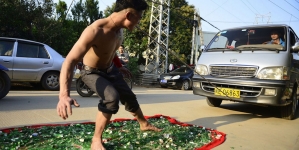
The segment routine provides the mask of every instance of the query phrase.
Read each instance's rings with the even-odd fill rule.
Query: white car
[[[65,58],[49,46],[43,43],[22,39],[16,38],[0,37],[0,64],[9,70],[4,72],[9,76],[11,82],[28,82],[34,85],[41,85],[44,89],[49,90],[59,90],[59,77],[62,64]]]

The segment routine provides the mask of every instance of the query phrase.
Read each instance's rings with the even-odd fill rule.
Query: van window
[[[13,49],[14,45],[14,41],[0,40],[0,56],[12,56]]]
[[[215,37],[213,40],[213,44],[209,47],[212,48],[224,48],[227,44],[228,42],[228,38],[224,36],[217,36],[219,37]]]
[[[17,57],[22,57],[39,58],[49,58],[49,56],[44,47],[44,46],[36,44],[29,43],[25,43],[19,42],[18,46]]]
[[[291,29],[290,32],[290,46],[296,45],[295,44],[297,40],[297,39],[293,31]]]
[[[255,50],[253,49],[262,50],[276,49],[279,50],[285,50],[286,41],[285,38],[286,28],[284,27],[253,27],[251,28],[242,28],[236,29],[224,30],[218,33],[209,44],[205,50],[207,51],[228,50]],[[279,42],[275,41],[273,35],[277,35]],[[280,44],[275,44],[278,43]]]

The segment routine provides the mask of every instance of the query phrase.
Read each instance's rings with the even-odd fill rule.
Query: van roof
[[[291,27],[289,25],[283,24],[257,24],[259,25],[255,25],[241,26],[235,27],[223,29],[222,32],[223,30],[238,29],[249,28],[264,27],[262,28],[267,27]]]

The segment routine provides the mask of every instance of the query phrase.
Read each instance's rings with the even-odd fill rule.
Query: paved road
[[[192,91],[185,91],[168,89],[136,87],[132,89],[136,94],[145,115],[152,116],[150,115],[161,114],[175,118],[179,121],[215,129],[227,134],[227,138],[225,142],[213,149],[218,150],[229,150],[233,149],[238,150],[299,150],[299,117],[291,121],[278,118],[279,114],[276,108],[263,107],[230,102],[223,102],[220,108],[214,108],[207,105],[204,97],[193,95]],[[44,91],[27,88],[26,90],[22,89],[16,89],[11,91],[4,99],[0,100],[0,129],[16,126],[20,126],[36,124],[63,123],[78,122],[94,121],[97,109],[98,98],[95,96],[87,98],[80,97],[75,91],[71,91],[71,95],[80,103],[81,107],[73,109],[73,115],[69,119],[65,121],[58,117],[56,113],[56,108],[58,92],[52,91]],[[130,114],[124,110],[122,105],[117,115],[113,115],[112,119],[119,118],[133,118]]]

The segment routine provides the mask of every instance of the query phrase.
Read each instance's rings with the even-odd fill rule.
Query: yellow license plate
[[[226,96],[236,98],[240,98],[240,90],[236,89],[226,88],[215,88],[214,90],[214,94],[217,95],[222,96]]]

